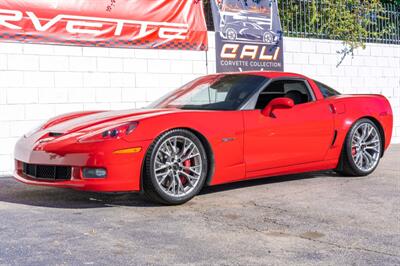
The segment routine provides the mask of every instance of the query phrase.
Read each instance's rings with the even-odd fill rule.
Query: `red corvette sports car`
[[[16,179],[28,184],[107,192],[142,191],[153,200],[166,204],[181,204],[192,198],[206,185],[212,185],[277,175],[333,169],[341,174],[351,176],[364,176],[374,171],[391,140],[393,119],[391,107],[387,99],[379,95],[342,95],[325,85],[302,75],[278,72],[244,72],[246,73],[216,74],[199,78],[163,97],[147,108],[138,110],[78,112],[55,117],[22,137],[15,146]]]

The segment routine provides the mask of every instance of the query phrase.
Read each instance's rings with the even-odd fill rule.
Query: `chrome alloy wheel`
[[[274,36],[269,32],[265,32],[263,37],[264,39],[264,43],[268,44],[272,44],[274,40]]]
[[[185,196],[191,192],[198,184],[203,171],[202,166],[202,159],[198,148],[194,142],[188,138],[181,136],[174,136],[165,140],[159,147],[156,153],[153,170],[158,185],[164,192],[173,197],[180,197]]]
[[[376,166],[379,160],[381,152],[381,141],[379,133],[376,128],[369,123],[361,123],[356,129],[352,137],[351,152],[353,160],[356,166],[362,171],[368,172]]]
[[[237,35],[236,31],[230,28],[226,31],[226,33],[227,39],[232,41],[236,40],[237,36]]]

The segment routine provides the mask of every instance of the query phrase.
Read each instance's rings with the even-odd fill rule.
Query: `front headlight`
[[[135,130],[138,125],[138,122],[129,122],[127,123],[126,123],[111,127],[104,129],[98,130],[94,132],[88,134],[84,136],[79,139],[79,142],[84,143],[101,141],[115,139],[119,139],[124,137],[130,134]]]
[[[28,138],[39,131],[45,126],[47,122],[41,124],[40,125],[35,127],[25,134],[24,135],[25,138]]]

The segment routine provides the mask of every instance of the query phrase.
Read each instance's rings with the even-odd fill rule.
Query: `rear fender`
[[[389,101],[384,96],[378,95],[351,95],[347,96],[342,96],[334,97],[329,101],[334,110],[335,129],[337,133],[336,139],[328,153],[326,159],[328,160],[339,159],[343,144],[349,131],[354,123],[360,119],[364,118],[368,118],[374,122],[382,132],[384,141],[383,147],[385,151],[390,144],[393,127],[393,116]]]

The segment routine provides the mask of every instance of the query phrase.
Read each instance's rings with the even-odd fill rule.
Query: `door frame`
[[[279,77],[277,78],[272,78],[268,80],[264,86],[261,86],[261,88],[251,96],[251,98],[242,106],[241,106],[239,110],[255,110],[255,107],[257,103],[259,96],[272,82],[284,80],[295,81],[300,81],[304,82],[311,96],[312,100],[313,101],[307,102],[310,103],[318,100],[313,89],[306,78],[296,77]]]

